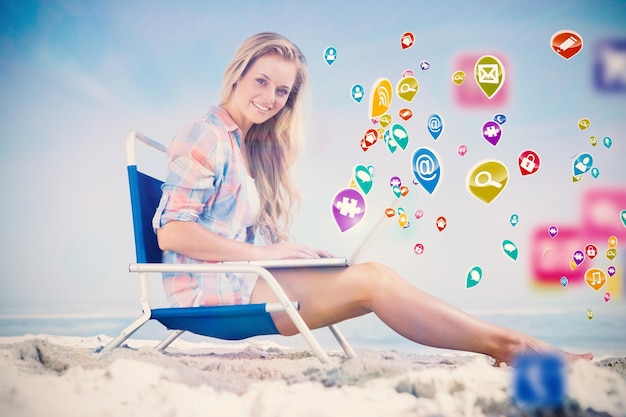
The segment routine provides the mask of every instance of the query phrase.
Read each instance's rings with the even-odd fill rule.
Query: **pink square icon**
[[[506,58],[503,54],[483,53],[464,53],[457,56],[454,61],[452,70],[450,74],[460,71],[465,72],[465,79],[460,86],[450,81],[454,102],[458,105],[465,108],[496,108],[500,109],[507,105],[510,96],[511,74],[510,67]],[[497,57],[501,62],[505,72],[504,82],[497,93],[490,98],[483,92],[476,81],[474,69],[477,61],[484,55],[491,55]]]

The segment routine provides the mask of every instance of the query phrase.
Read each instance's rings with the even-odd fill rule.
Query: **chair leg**
[[[145,313],[137,319],[130,325],[123,330],[119,335],[108,343],[100,352],[103,353],[114,349],[118,347],[131,336],[151,318],[150,310],[146,310],[149,312]]]
[[[356,353],[338,328],[334,325],[329,325],[328,327],[337,340],[340,345],[346,354],[350,358],[356,358],[358,357]]]
[[[162,352],[175,340],[185,332],[185,330],[174,330],[164,339],[155,347],[156,350]]]

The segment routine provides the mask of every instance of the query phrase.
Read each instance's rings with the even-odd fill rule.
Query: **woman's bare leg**
[[[367,263],[345,268],[322,268],[272,271],[290,299],[299,301],[301,305],[300,315],[311,328],[319,328],[368,313],[373,312],[387,325],[401,335],[418,343],[435,347],[481,353],[493,357],[497,363],[510,363],[516,354],[526,351],[556,351],[554,347],[523,334],[487,323],[465,313],[449,304],[418,289],[399,277],[390,268],[374,263]],[[251,302],[276,301],[275,297],[263,280],[259,278],[252,295]],[[273,314],[276,326],[282,335],[296,334],[297,330],[285,313]],[[583,357],[591,360],[592,355],[578,355],[566,354],[573,358]]]

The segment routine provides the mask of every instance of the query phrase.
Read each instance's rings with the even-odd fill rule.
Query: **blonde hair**
[[[292,208],[300,202],[300,196],[290,173],[292,167],[300,150],[303,133],[303,111],[305,92],[308,85],[308,74],[305,57],[297,46],[281,35],[269,32],[264,32],[248,38],[241,44],[224,73],[221,96],[222,105],[229,102],[234,92],[238,80],[242,77],[258,58],[267,55],[276,55],[296,64],[296,78],[285,106],[272,118],[261,124],[256,124],[251,127],[244,138],[251,176],[255,178],[261,206],[257,219],[258,230],[268,242],[274,243],[289,240],[289,230],[292,220]]]

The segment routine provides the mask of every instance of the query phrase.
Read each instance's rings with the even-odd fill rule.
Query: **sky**
[[[347,257],[382,217],[385,208],[396,200],[389,183],[395,175],[410,191],[398,204],[406,211],[409,226],[401,228],[397,216],[386,220],[366,246],[359,260],[388,263],[414,285],[469,310],[553,308],[573,308],[583,316],[590,306],[600,312],[623,304],[626,233],[619,211],[626,208],[626,80],[624,58],[626,7],[621,1],[527,1],[358,2],[226,1],[4,1],[0,5],[0,174],[3,179],[1,254],[4,275],[0,281],[0,312],[136,311],[138,288],[127,268],[134,255],[124,149],[126,132],[134,128],[165,144],[187,123],[218,102],[223,70],[240,42],[259,31],[276,31],[293,40],[306,54],[312,83],[312,100],[305,148],[294,173],[304,200],[294,227],[295,240]],[[367,130],[380,127],[369,118],[370,97],[378,78],[388,78],[394,87],[410,69],[420,84],[411,103],[393,94],[388,113],[409,132],[408,146],[392,153],[382,138],[365,152],[359,145]],[[350,185],[356,165],[373,166],[372,190],[364,197],[368,207],[361,222],[342,233],[331,211],[334,195]],[[468,175],[475,165],[488,160],[497,160],[508,168],[508,183],[488,205],[467,191]],[[490,100],[483,96],[474,79],[473,64],[483,54],[498,57],[506,76],[501,88]],[[442,167],[441,178],[432,194],[414,181],[412,157],[419,147],[435,151]],[[550,40],[558,31],[573,31],[583,38],[583,48],[568,60],[553,51]],[[582,277],[588,267],[607,268],[612,264],[618,271],[599,292],[588,287]],[[499,114],[506,116],[500,141],[494,146],[482,137],[482,126]],[[591,154],[599,175],[583,174],[581,181],[572,181],[574,160],[585,152]],[[593,243],[600,253],[572,271],[569,265],[573,250],[581,249]],[[541,158],[538,171],[522,176],[518,156],[529,149]],[[164,160],[152,153],[138,154],[139,162],[158,174],[164,170]],[[445,128],[436,140],[426,128],[431,114],[440,114]],[[610,79],[618,83],[606,92],[606,79],[595,76],[594,68],[607,66],[611,62]],[[479,284],[467,289],[467,273],[476,265],[484,272]],[[605,257],[610,235],[618,237],[618,256],[611,261]],[[503,240],[511,240],[519,251],[515,261],[502,250]],[[350,96],[353,85],[361,84],[366,95],[359,103]],[[462,85],[452,82],[453,72],[469,67]],[[328,46],[337,49],[337,59],[329,65],[323,54]],[[403,50],[401,40],[407,31],[413,34],[415,43]],[[411,109],[414,117],[404,122],[397,114],[403,106]],[[448,227],[439,232],[435,220],[445,216]],[[547,227],[556,225],[562,233],[551,239]],[[582,117],[590,120],[589,128],[579,129]],[[457,148],[466,144],[468,152],[461,157]],[[561,276],[570,277],[567,288],[560,284]],[[614,297],[609,304],[603,300],[605,291]],[[513,213],[520,219],[515,226],[509,221]],[[423,253],[415,254],[416,244],[423,245]],[[604,146],[604,137],[611,137],[611,147]],[[599,143],[592,147],[590,137],[597,136]],[[162,301],[157,284],[155,299]]]

